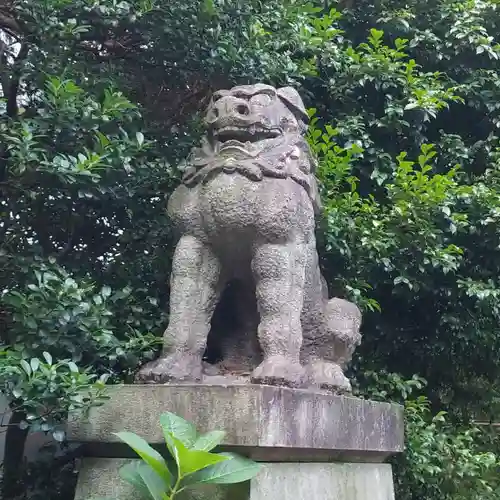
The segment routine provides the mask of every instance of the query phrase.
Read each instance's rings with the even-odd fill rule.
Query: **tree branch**
[[[6,98],[9,92],[10,83],[9,76],[7,70],[7,57],[6,53],[7,49],[7,44],[0,39],[0,83],[2,90],[3,96]]]
[[[95,41],[85,40],[76,45],[76,49],[94,54],[99,61],[120,60],[129,60],[148,67],[164,69],[169,68],[177,70],[181,70],[192,73],[198,73],[199,69],[190,67],[184,64],[182,60],[176,61],[164,61],[156,63],[145,60],[140,55],[147,52],[137,48],[137,44],[129,45],[113,40],[109,39],[104,41]]]
[[[5,455],[3,459],[4,470],[2,498],[15,498],[22,490],[22,485],[20,481],[22,477],[21,473],[26,440],[28,433],[28,429],[22,429],[18,426],[27,416],[21,412],[14,412],[11,418],[5,439]]]
[[[21,28],[19,24],[15,18],[1,11],[0,12],[0,28],[8,32],[14,36],[20,34]]]
[[[68,235],[68,239],[63,247],[58,253],[56,257],[57,261],[63,261],[65,258],[73,249],[76,238],[76,217],[73,211],[75,206],[76,201],[76,197],[74,194],[71,198],[71,203],[68,210],[69,211],[68,216],[69,219],[67,231]]]
[[[20,67],[14,69],[12,76],[10,80],[10,85],[9,90],[6,96],[7,98],[7,115],[12,118],[17,117],[18,111],[18,105],[17,100],[21,77],[22,72]],[[29,47],[27,43],[23,43],[20,50],[15,62],[15,65],[21,64],[25,60],[28,55],[29,51]]]

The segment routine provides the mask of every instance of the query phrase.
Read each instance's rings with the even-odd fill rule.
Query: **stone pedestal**
[[[111,400],[103,406],[93,409],[88,421],[70,420],[68,432],[70,440],[82,443],[84,453],[75,500],[88,500],[92,497],[106,497],[121,500],[139,500],[137,493],[119,478],[118,469],[135,455],[111,433],[126,430],[135,432],[153,445],[163,445],[163,438],[158,416],[165,411],[173,412],[194,423],[200,431],[223,430],[228,432],[222,449],[236,452],[266,464],[258,476],[249,482],[232,486],[208,486],[190,493],[186,498],[193,500],[307,500],[394,500],[391,466],[382,462],[389,456],[403,451],[403,409],[397,405],[367,401],[352,397],[335,396],[302,390],[253,385],[184,385],[135,385],[110,387]]]

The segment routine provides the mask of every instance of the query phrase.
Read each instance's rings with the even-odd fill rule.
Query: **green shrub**
[[[435,499],[448,500],[493,500],[498,499],[500,484],[500,441],[498,435],[490,434],[473,424],[461,424],[453,419],[443,411],[433,412],[428,399],[422,395],[418,396],[427,383],[417,376],[407,380],[397,374],[378,372],[367,372],[356,382],[358,395],[376,400],[391,401],[404,405],[405,427],[405,450],[403,454],[391,460],[394,468],[396,498],[403,500]]]

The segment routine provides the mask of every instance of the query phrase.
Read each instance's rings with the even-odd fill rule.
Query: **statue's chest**
[[[252,181],[236,173],[220,173],[209,181],[203,184],[201,190],[200,203],[202,210],[202,216],[208,220],[215,222],[231,224],[233,222],[239,225],[243,224],[247,221],[253,220],[254,221],[262,216],[262,210],[263,204],[266,204],[266,189],[261,181]]]
[[[272,238],[286,238],[291,232],[309,230],[314,220],[310,201],[304,189],[296,183],[290,179],[281,179],[265,178],[259,181],[253,181],[237,173],[231,174],[221,173],[202,186],[200,194],[200,214],[203,220],[206,231],[213,235],[222,234],[226,232],[251,233],[263,236],[268,235]]]

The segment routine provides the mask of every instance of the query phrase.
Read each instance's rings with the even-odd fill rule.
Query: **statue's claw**
[[[328,390],[332,392],[341,394],[346,393],[352,393],[352,388],[350,382],[344,374],[340,366],[336,363],[317,360],[310,363],[306,366],[307,377],[310,384],[313,386]]]
[[[301,364],[282,356],[273,356],[264,360],[253,372],[251,378],[252,383],[280,386],[285,386],[295,388],[302,387],[305,381],[305,371]]]
[[[184,382],[197,382],[201,381],[202,375],[202,362],[200,357],[191,354],[183,353],[177,353],[166,356],[163,356],[158,359],[147,364],[140,369],[136,376],[136,383],[149,383]]]

